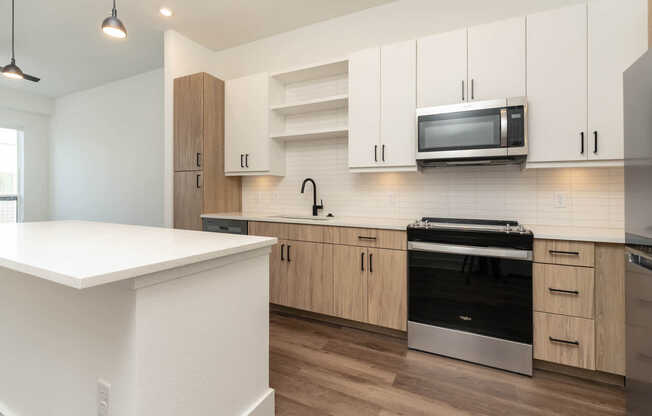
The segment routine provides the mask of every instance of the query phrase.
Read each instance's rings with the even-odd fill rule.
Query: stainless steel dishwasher
[[[203,227],[203,231],[212,232],[233,234],[248,235],[248,221],[244,220],[221,219],[215,218],[202,218]]]

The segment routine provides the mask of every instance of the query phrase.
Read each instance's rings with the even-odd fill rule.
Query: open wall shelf
[[[340,137],[348,137],[348,60],[338,60],[308,67],[302,67],[270,75],[269,84],[270,92],[269,96],[270,106],[270,138],[277,140],[310,140]]]

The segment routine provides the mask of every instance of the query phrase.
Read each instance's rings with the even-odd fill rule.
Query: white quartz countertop
[[[540,239],[568,240],[573,241],[599,242],[604,243],[625,243],[625,233],[624,229],[605,228],[595,227],[565,226],[533,225],[526,225],[524,226],[532,231],[535,238]]]
[[[202,215],[203,218],[208,218],[270,222],[316,225],[399,230],[405,230],[409,224],[413,223],[416,219],[358,217],[336,217],[329,219],[314,220],[306,216],[302,218],[286,218],[289,214],[284,216],[256,213],[229,212]],[[525,224],[526,228],[532,230],[535,238],[540,239],[551,239],[575,241],[584,241],[610,243],[625,243],[625,233],[623,229],[592,227],[568,226],[532,225]]]
[[[313,219],[308,216],[296,215],[295,218],[288,218],[292,214],[279,215],[261,214],[251,213],[232,212],[228,213],[204,214],[201,218],[209,218],[239,220],[300,224],[330,226],[398,230],[405,231],[409,224],[415,222],[415,219],[385,218],[361,217],[342,217],[336,216],[332,218],[328,218],[324,216],[320,216],[321,219]]]
[[[132,278],[200,262],[272,246],[278,241],[273,238],[210,233],[163,228],[81,221],[54,221],[0,225],[0,266],[78,289],[82,289]]]

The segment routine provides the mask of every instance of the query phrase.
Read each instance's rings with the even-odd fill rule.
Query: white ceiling
[[[0,79],[0,87],[9,87],[54,97],[89,88],[161,67],[163,63],[163,30],[173,29],[212,49],[223,49],[307,25],[389,2],[394,0],[130,0],[118,0],[118,15],[126,25],[129,36],[126,42],[107,38],[100,31],[100,23],[111,12],[111,0],[16,0],[16,62],[24,72],[42,78],[41,83]],[[8,64],[10,57],[10,0],[0,0],[0,65]],[[167,6],[175,12],[172,18],[163,18],[158,11],[161,6]]]

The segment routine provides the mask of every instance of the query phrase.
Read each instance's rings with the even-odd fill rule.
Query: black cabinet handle
[[[197,152],[199,153],[196,153],[196,163],[197,167],[201,167],[201,153]]]
[[[287,260],[289,264],[291,261],[290,253],[291,245],[287,245]]]
[[[248,168],[249,168],[248,163],[248,158],[249,154],[245,154],[245,167]]]
[[[579,252],[569,251],[549,250],[549,253],[552,255],[562,255],[575,256],[579,256],[580,253]]]
[[[461,83],[462,85],[462,101],[465,101],[465,82],[463,79]]]
[[[361,271],[364,271],[364,258],[365,254],[363,251],[361,254]]]
[[[198,174],[196,176],[196,188],[198,189],[202,188],[200,186],[200,176],[202,175]]]
[[[598,132],[596,131],[593,132],[594,136],[594,152],[592,153],[597,154],[598,152]]]
[[[476,99],[474,97],[474,79],[472,79],[471,82],[471,98],[472,100]]]
[[[358,236],[358,239],[363,240],[368,240],[373,241],[377,240],[377,237],[370,237],[362,236]]]
[[[382,148],[382,160],[384,163],[385,159],[385,146],[383,143]]]
[[[548,288],[548,289],[551,293],[555,293],[573,295],[579,295],[579,291],[561,290],[563,289]]]
[[[580,133],[581,143],[581,152],[579,153],[584,154],[584,132],[582,132]]]
[[[244,168],[244,154],[241,154],[241,168]]]
[[[284,258],[284,252],[285,244],[282,244],[281,247],[281,261],[282,261],[286,260]]]
[[[373,254],[369,254],[369,272],[372,273],[373,273]]]
[[[378,146],[376,145],[374,145],[374,158],[375,162],[378,162],[377,151]]]
[[[580,343],[577,341],[571,341],[559,339],[551,337],[549,337],[550,342],[561,343],[569,345],[578,346],[579,348]]]

